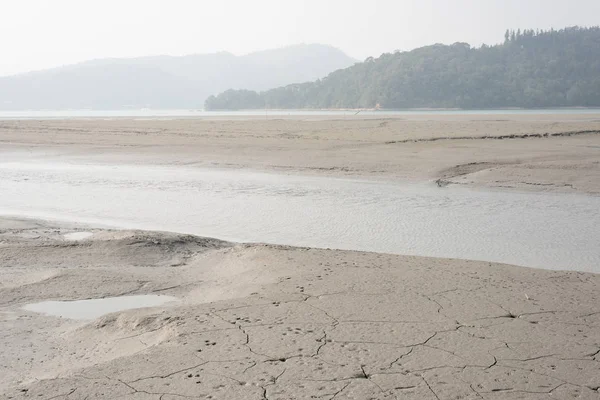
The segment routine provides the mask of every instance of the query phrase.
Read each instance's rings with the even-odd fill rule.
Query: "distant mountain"
[[[376,59],[372,58],[345,69],[336,71],[325,78],[314,82],[294,84],[261,92],[250,90],[230,90],[207,99],[205,109],[299,108],[466,108],[543,107],[600,106],[600,27],[585,28],[573,27],[560,30],[540,31],[506,31],[504,44],[474,48],[465,43],[446,45],[437,44],[410,51],[383,55]]]
[[[293,83],[309,81],[324,77],[332,71],[353,65],[356,61],[337,49],[325,44],[298,45],[239,56],[224,52],[220,53],[175,57],[171,56],[157,56],[126,59],[102,59],[46,70],[5,77],[0,77],[0,109],[8,110],[33,109],[74,109],[91,108],[96,109],[147,108],[202,108],[207,96],[231,88],[244,88],[254,90],[264,90]]]

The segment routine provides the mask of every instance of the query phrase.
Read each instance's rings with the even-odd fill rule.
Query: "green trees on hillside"
[[[456,43],[452,45],[433,45],[407,52],[387,53],[332,73],[324,79],[313,82],[289,85],[259,93],[242,90],[230,90],[206,100],[205,109],[306,108],[372,108],[378,106],[389,109],[408,108],[471,108],[600,106],[600,27],[585,28],[573,27],[560,30],[540,31],[526,30],[506,31],[504,44],[474,48],[465,43]]]

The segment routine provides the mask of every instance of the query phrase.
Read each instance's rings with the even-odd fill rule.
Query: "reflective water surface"
[[[166,119],[177,118],[235,118],[254,117],[267,118],[290,117],[349,117],[357,115],[383,117],[421,115],[537,115],[550,114],[555,115],[566,114],[589,115],[598,113],[600,109],[596,108],[560,108],[558,109],[496,109],[472,110],[444,109],[422,110],[416,109],[394,110],[312,110],[306,109],[302,110],[267,110],[211,111],[188,109],[131,109],[109,110],[78,109],[56,110],[19,110],[7,111],[0,110],[0,120],[17,120],[32,119],[37,120],[93,118],[109,119],[114,118]]]
[[[27,305],[23,307],[26,311],[31,311],[48,315],[77,320],[92,320],[106,314],[132,309],[159,306],[169,302],[176,301],[177,299],[169,296],[151,295],[140,295],[136,296],[127,296],[97,299],[70,301],[48,301]]]
[[[600,198],[591,196],[470,190],[456,187],[439,188],[430,184],[414,185],[372,181],[284,175],[233,170],[218,170],[183,167],[89,165],[31,162],[0,162],[0,214],[18,215],[102,224],[120,227],[174,231],[237,241],[263,242],[294,245],[481,260],[552,269],[565,269],[600,272]]]
[[[90,232],[71,232],[73,233],[68,233],[63,235],[63,238],[68,241],[79,241],[87,239],[94,235]]]

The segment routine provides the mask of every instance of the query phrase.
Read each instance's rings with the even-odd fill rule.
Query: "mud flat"
[[[600,275],[533,269],[481,262],[255,244],[239,244],[187,235],[157,232],[108,230],[92,227],[3,217],[0,228],[0,399],[27,399],[265,399],[599,399],[600,392]],[[179,299],[156,307],[121,311],[89,321],[57,317],[26,310],[27,305],[48,301],[73,301],[146,295],[167,296]]]
[[[438,182],[441,186],[456,185],[494,188],[499,190],[542,191],[594,194],[600,194],[600,112],[575,115],[561,114],[519,115],[417,115],[385,118],[345,117],[337,120],[330,117],[256,118],[147,120],[121,119],[84,119],[49,121],[0,121],[0,156],[3,161],[41,160],[59,158],[63,161],[115,164],[170,165],[229,168],[239,168],[294,173],[393,179],[412,182]]]

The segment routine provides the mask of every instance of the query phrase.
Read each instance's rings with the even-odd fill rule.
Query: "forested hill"
[[[333,72],[324,79],[313,82],[290,85],[262,92],[243,90],[230,90],[207,99],[205,105],[206,109],[307,108],[371,108],[378,107],[390,109],[411,108],[474,108],[600,106],[600,27],[585,28],[573,27],[560,30],[540,31],[506,31],[504,44],[474,48],[465,43],[446,45],[437,44],[409,51],[381,55],[378,59],[370,58],[351,67]]]

